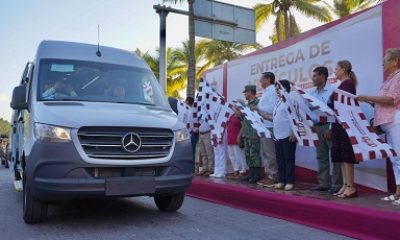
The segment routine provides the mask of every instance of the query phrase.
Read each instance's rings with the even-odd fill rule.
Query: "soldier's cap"
[[[256,85],[246,85],[244,90],[243,93],[247,92],[248,91],[252,91],[256,92]]]

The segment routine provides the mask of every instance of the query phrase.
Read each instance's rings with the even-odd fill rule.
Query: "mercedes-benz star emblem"
[[[136,152],[140,149],[141,145],[141,139],[139,135],[135,133],[131,132],[126,134],[122,137],[122,148],[127,152],[132,153]]]

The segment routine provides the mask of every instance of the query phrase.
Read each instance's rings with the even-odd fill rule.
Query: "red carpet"
[[[300,196],[296,196],[273,192],[262,191],[241,186],[222,183],[217,183],[203,179],[194,179],[191,187],[187,195],[204,200],[268,216],[282,219],[320,229],[340,234],[359,239],[400,239],[400,212],[393,212],[385,210],[375,209],[339,203],[333,201],[316,199]]]

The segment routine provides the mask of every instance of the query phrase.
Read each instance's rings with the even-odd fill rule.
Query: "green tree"
[[[190,50],[189,41],[184,41],[181,48],[174,49],[173,53],[173,57],[176,61],[177,65],[172,72],[177,78],[181,82],[188,82],[187,75],[188,77],[188,69],[187,67],[189,63],[190,59]],[[213,66],[212,62],[211,62],[205,57],[205,53],[207,49],[207,45],[208,41],[204,40],[199,40],[201,41],[196,42],[195,47],[195,55],[194,53],[196,64],[196,71],[195,75],[196,79],[195,84],[195,88],[197,87],[198,81],[204,72],[209,68]]]
[[[274,35],[270,38],[275,42],[281,42],[300,33],[300,29],[294,16],[293,11],[295,10],[307,16],[308,17],[316,19],[322,22],[328,22],[332,20],[332,18],[328,7],[318,3],[325,3],[319,0],[269,0],[268,3],[260,3],[255,5],[254,8],[256,16],[256,30],[259,31],[264,24],[272,17],[275,17],[274,26]]]
[[[167,76],[166,74],[167,80],[167,90],[166,94],[169,96],[180,97],[179,95],[179,91],[184,88],[185,84],[185,83],[177,81],[176,78],[173,73],[176,66],[176,61],[173,59],[172,54],[173,49],[171,48],[167,48],[166,59],[167,57]],[[138,49],[135,52],[144,59],[149,66],[152,71],[157,79],[159,79],[159,64],[160,66],[159,57],[159,49],[156,50],[156,54],[153,55],[147,52],[145,54]]]
[[[10,122],[7,121],[1,118],[0,119],[0,136],[5,137],[3,136],[8,136],[11,129],[11,125]]]
[[[182,42],[182,47],[176,48],[167,48],[167,95],[170,96],[181,98],[179,94],[180,91],[187,87],[188,79],[188,66],[190,59],[189,41]],[[196,66],[196,79],[199,79],[204,72],[206,70],[212,66],[211,62],[205,60],[204,55],[206,48],[206,40],[201,40],[196,43],[195,48],[195,59],[199,66]],[[159,75],[159,50],[157,49],[155,55],[152,55],[147,52],[143,54],[138,48],[135,52],[145,60],[158,79]]]
[[[196,0],[164,0],[164,2],[170,2],[175,4],[180,3],[187,1],[188,5],[189,19],[188,23],[189,27],[189,45],[188,43],[189,51],[189,62],[187,68],[188,68],[187,73],[187,96],[195,97],[194,96],[195,92],[196,70],[195,48],[195,32],[194,11],[194,1]]]
[[[333,7],[330,7],[332,12],[340,18],[350,15],[356,12],[367,8],[379,3],[384,2],[381,0],[334,0],[333,5]]]

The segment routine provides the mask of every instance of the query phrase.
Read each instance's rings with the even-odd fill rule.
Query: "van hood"
[[[68,127],[77,129],[84,126],[116,126],[149,127],[154,127],[165,128],[173,130],[184,128],[183,123],[179,122],[176,114],[166,107],[158,107],[143,105],[132,104],[112,103],[86,102],[60,102],[38,102],[33,109],[33,117],[35,122],[43,123],[52,125]]]

